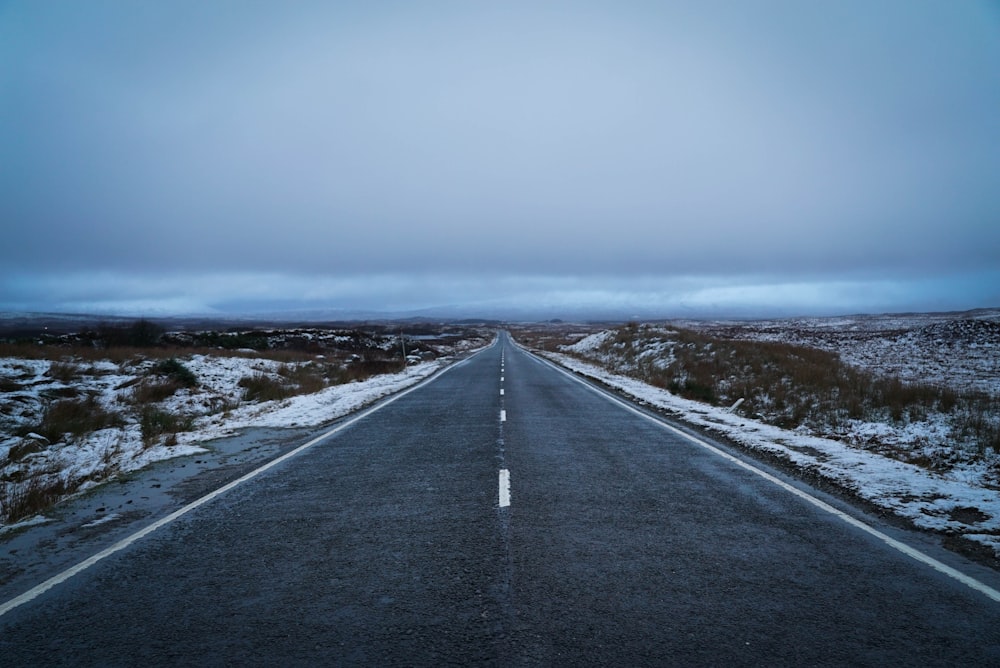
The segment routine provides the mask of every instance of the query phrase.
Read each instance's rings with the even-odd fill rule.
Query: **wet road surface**
[[[1000,604],[891,548],[765,479],[613,403],[574,379],[521,351],[503,335],[495,345],[240,486],[198,507],[0,618],[0,665],[582,665],[1000,665]]]

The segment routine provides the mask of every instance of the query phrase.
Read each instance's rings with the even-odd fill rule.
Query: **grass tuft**
[[[123,422],[120,414],[106,410],[94,396],[88,396],[80,399],[64,399],[51,404],[46,411],[42,421],[37,425],[29,429],[23,430],[25,435],[33,430],[55,444],[68,434],[74,437],[79,437],[101,429],[122,426]]]
[[[152,381],[148,379],[133,386],[132,390],[128,397],[128,401],[134,405],[145,405],[160,402],[174,395],[181,387],[177,382],[172,380],[160,381]]]
[[[81,375],[78,367],[76,364],[65,362],[52,362],[48,370],[45,375],[56,380],[67,383],[72,382],[79,379]]]
[[[144,406],[140,413],[140,424],[143,441],[147,446],[152,444],[159,436],[166,435],[173,437],[168,439],[168,444],[176,444],[176,433],[184,431],[190,431],[194,420],[188,416],[181,416],[167,412],[152,406]]]
[[[244,389],[244,401],[260,402],[276,400],[287,398],[293,394],[288,385],[263,373],[257,373],[242,377],[237,384]]]
[[[38,475],[23,481],[0,481],[0,521],[11,524],[38,514],[48,508],[71,490],[64,478],[45,475]]]

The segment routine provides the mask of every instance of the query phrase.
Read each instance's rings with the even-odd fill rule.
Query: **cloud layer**
[[[868,2],[664,3],[390,3],[376,7],[351,3],[69,3],[53,6],[14,1],[0,11],[0,209],[5,241],[0,247],[0,297],[7,306],[147,301],[178,305],[207,301],[175,276],[214,277],[229,288],[208,305],[276,303],[267,276],[290,277],[280,285],[354,286],[349,290],[314,289],[334,307],[365,300],[374,308],[433,294],[440,304],[490,302],[504,281],[545,281],[544,293],[613,304],[618,294],[643,295],[646,302],[677,304],[680,294],[709,294],[718,286],[757,285],[742,298],[809,309],[810,288],[783,292],[775,285],[813,285],[816,300],[844,285],[869,285],[893,305],[888,285],[900,285],[899,305],[918,302],[916,293],[988,279],[1000,269],[1000,113],[1000,12],[990,3]],[[99,300],[62,300],[54,285],[98,284],[117,275]]]

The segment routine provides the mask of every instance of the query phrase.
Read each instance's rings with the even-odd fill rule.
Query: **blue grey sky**
[[[248,312],[306,308],[508,314],[775,315],[963,309],[1000,306],[1000,2],[983,0],[888,0],[636,2],[338,2],[0,0],[0,310],[143,314]]]

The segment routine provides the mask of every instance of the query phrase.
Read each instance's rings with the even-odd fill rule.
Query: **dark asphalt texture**
[[[0,666],[293,665],[429,666],[722,665],[1000,666],[1000,605],[890,548],[749,472],[625,410],[512,345],[503,334],[499,343],[303,453],[216,499],[0,618]],[[498,471],[510,470],[511,506],[498,507]]]

